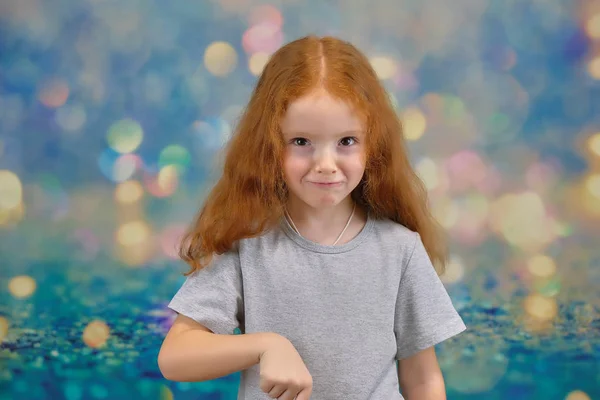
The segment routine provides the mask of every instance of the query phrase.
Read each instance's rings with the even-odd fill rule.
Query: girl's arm
[[[408,400],[446,400],[445,386],[444,381],[437,359],[434,347],[430,347],[415,354],[405,359],[400,360],[398,364],[398,374],[400,386],[403,396]]]
[[[221,335],[212,333],[209,329],[191,319],[179,314],[164,340],[158,356],[158,364],[161,372],[166,379],[183,382],[196,382],[216,379],[248,368],[258,363],[261,355],[269,347],[273,340],[278,340],[277,335],[273,333],[263,333],[236,335]]]

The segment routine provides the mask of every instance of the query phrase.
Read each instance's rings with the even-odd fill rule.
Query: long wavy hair
[[[209,264],[213,256],[229,251],[240,239],[258,236],[278,223],[284,212],[287,195],[283,172],[284,143],[280,128],[280,123],[290,103],[316,89],[324,89],[333,97],[348,102],[362,117],[366,126],[366,165],[364,177],[352,194],[353,199],[376,219],[388,218],[419,234],[438,274],[444,273],[446,262],[446,247],[442,231],[428,209],[427,190],[411,166],[404,139],[401,122],[368,59],[352,44],[334,37],[307,36],[287,44],[274,53],[265,67],[231,139],[226,148],[222,175],[210,192],[191,227],[182,240],[179,255],[191,268],[187,275]]]

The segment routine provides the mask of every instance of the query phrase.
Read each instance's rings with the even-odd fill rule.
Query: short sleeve
[[[213,332],[219,334],[233,334],[235,329],[239,327],[243,330],[243,314],[244,308],[242,286],[242,279],[238,252],[233,250],[221,255],[214,256],[210,264],[203,268],[190,274],[176,293],[168,305],[171,310],[188,317],[205,326]]]
[[[397,343],[397,352],[396,359],[400,360],[411,356],[422,350],[438,344],[466,330],[465,324],[453,305],[450,297],[432,264],[419,235],[415,233],[415,241],[412,253],[404,267],[400,281],[395,313],[395,331]]]

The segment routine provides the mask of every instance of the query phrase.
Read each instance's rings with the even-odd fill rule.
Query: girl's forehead
[[[325,94],[311,95],[305,96],[296,100],[290,104],[281,123],[281,128],[284,133],[293,132],[335,132],[339,133],[349,131],[359,131],[363,129],[362,120],[350,104]]]

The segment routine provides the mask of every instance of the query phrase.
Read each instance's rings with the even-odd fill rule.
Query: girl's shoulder
[[[281,226],[276,224],[276,225],[267,228],[262,232],[255,236],[243,238],[237,241],[234,245],[237,247],[238,251],[242,249],[251,249],[257,247],[264,247],[266,244],[276,242],[280,237],[283,233]]]
[[[374,220],[373,226],[376,233],[382,236],[388,237],[395,240],[414,240],[417,233],[411,230],[405,226],[388,218]]]

